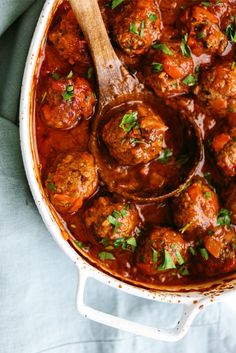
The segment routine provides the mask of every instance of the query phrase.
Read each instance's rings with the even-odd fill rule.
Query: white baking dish
[[[46,200],[39,176],[34,129],[34,99],[35,81],[40,65],[38,57],[41,49],[45,42],[46,35],[53,16],[61,0],[47,0],[40,16],[31,44],[26,64],[22,86],[20,108],[20,134],[22,154],[26,173],[31,190],[37,206],[45,224],[54,238],[66,254],[70,257],[77,267],[79,271],[79,280],[77,300],[77,308],[82,315],[88,318],[107,325],[151,338],[168,341],[176,341],[182,338],[186,333],[195,317],[200,311],[210,304],[221,301],[229,301],[233,303],[236,297],[236,275],[202,285],[197,287],[175,288],[170,288],[163,290],[150,290],[126,283],[111,276],[94,267],[75,251],[63,237],[68,230],[64,226],[60,218]],[[184,304],[184,311],[175,328],[168,330],[164,330],[139,324],[98,311],[84,304],[84,293],[86,280],[91,277],[108,285],[133,295],[152,300],[169,303],[180,304]],[[77,0],[80,1],[90,1],[88,0]]]

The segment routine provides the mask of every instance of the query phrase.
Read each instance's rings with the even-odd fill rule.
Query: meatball
[[[167,97],[187,93],[189,92],[191,86],[195,84],[196,80],[193,74],[194,68],[194,64],[191,56],[184,55],[181,49],[181,43],[176,43],[170,42],[165,44],[157,44],[153,47],[157,49],[151,51],[147,58],[144,68],[144,75],[145,83],[153,89],[158,96]]]
[[[228,112],[236,112],[236,67],[235,63],[229,62],[224,62],[224,63],[213,66],[208,70],[203,72],[200,76],[200,84],[196,87],[195,92],[200,100],[207,103],[216,113],[225,115]]]
[[[186,239],[196,239],[198,238],[211,227],[217,225],[217,217],[219,209],[219,205],[217,195],[213,190],[206,182],[203,178],[199,177],[195,177],[192,182],[173,202],[174,221],[176,226],[180,228],[183,235]]]
[[[160,36],[161,22],[159,7],[155,0],[131,0],[124,4],[120,12],[117,12],[115,16],[113,21],[112,28],[115,39],[121,48],[128,54],[132,56],[144,54],[150,47]]]
[[[45,98],[41,101],[42,107],[42,117],[47,126],[58,129],[69,129],[75,126],[81,118],[88,119],[93,115],[96,100],[90,85],[86,79],[74,75],[72,76],[72,71],[67,77],[57,78],[50,77],[48,81],[48,88],[45,94]]]
[[[166,130],[168,129],[162,120],[159,115],[154,114],[151,108],[141,104],[137,106],[137,110],[129,110],[126,114],[122,113],[115,117],[110,119],[108,123],[105,124],[103,131],[103,139],[109,149],[110,154],[122,165],[135,165],[141,163],[145,163],[157,157],[162,151],[164,144],[164,135]]]
[[[234,182],[232,182],[229,187],[224,196],[225,206],[230,212],[230,218],[232,223],[235,224],[236,224],[236,183]]]
[[[83,200],[91,196],[95,191],[98,185],[98,180],[95,166],[93,156],[86,152],[72,152],[65,155],[59,156],[52,168],[47,175],[45,182],[46,190],[49,196],[51,202],[57,210],[59,212],[72,214],[78,211],[82,207]]]
[[[234,133],[222,133],[215,136],[214,136],[212,144],[212,148],[216,156],[217,164],[225,175],[228,176],[232,177],[236,175],[236,130],[234,130]]]
[[[199,5],[195,5],[186,9],[181,18],[181,22],[183,23],[184,27],[184,32],[188,32],[188,38],[187,43],[191,50],[194,55],[199,56],[203,54],[217,54],[221,55],[227,47],[228,41],[226,35],[220,30],[219,25],[219,20],[217,16],[209,11],[203,4]]]
[[[67,60],[70,64],[81,63],[89,65],[91,61],[89,55],[87,44],[80,29],[77,21],[71,9],[69,12],[62,15],[60,23],[53,29],[49,33],[49,38],[50,42],[52,42],[56,49],[63,59]]]
[[[121,238],[129,238],[135,236],[137,232],[137,228],[140,223],[139,215],[135,207],[131,204],[126,203],[122,202],[116,203],[112,202],[109,197],[100,197],[93,202],[93,204],[85,211],[85,221],[88,228],[97,238],[101,239],[106,238],[109,240],[115,240]]]
[[[172,270],[184,264],[188,259],[188,243],[184,241],[180,233],[175,231],[171,228],[167,227],[156,227],[151,231],[149,235],[144,238],[140,243],[137,249],[136,258],[137,268],[144,274],[151,275],[155,275],[162,271],[168,270]]]
[[[207,277],[229,272],[235,270],[236,266],[236,257],[235,246],[236,236],[234,228],[221,227],[217,227],[211,234],[206,236],[196,250],[192,259],[191,267],[192,273],[196,276],[201,276],[203,275]]]

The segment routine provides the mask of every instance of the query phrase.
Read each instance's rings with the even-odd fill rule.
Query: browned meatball
[[[159,115],[154,114],[151,108],[141,104],[134,110],[129,110],[126,114],[122,113],[115,117],[110,119],[108,123],[105,124],[103,131],[103,139],[109,149],[111,155],[122,165],[134,165],[147,162],[158,156],[161,152],[164,146],[164,138],[165,132],[168,128],[164,123]]]
[[[175,231],[171,228],[167,227],[157,227],[152,230],[150,234],[141,241],[138,247],[136,255],[136,261],[138,270],[145,274],[150,275],[155,275],[162,271],[172,270],[182,265],[187,262],[189,254],[188,251],[188,243],[184,241],[180,233]]]
[[[165,97],[187,93],[189,92],[191,86],[195,86],[196,80],[193,72],[194,70],[194,64],[189,52],[184,51],[185,55],[183,53],[181,49],[181,43],[169,42],[165,44],[157,44],[153,47],[157,48],[151,51],[144,66],[144,71],[145,83],[155,91],[156,95]]]
[[[236,65],[231,62],[224,62],[224,63],[213,66],[208,70],[203,72],[200,77],[200,86],[196,87],[195,92],[200,100],[207,103],[215,112],[221,114],[225,114],[228,112],[236,112]]]
[[[72,152],[65,155],[62,155],[58,157],[54,165],[49,172],[46,178],[45,183],[46,189],[52,203],[59,212],[72,214],[76,212],[81,208],[83,201],[94,193],[98,184],[98,180],[95,166],[93,156],[86,152]]]
[[[85,211],[85,221],[87,226],[94,235],[100,239],[107,238],[110,240],[115,240],[121,238],[129,238],[137,235],[136,234],[137,228],[140,223],[140,220],[136,208],[131,204],[126,203],[122,202],[116,203],[112,202],[109,197],[100,197],[93,202],[93,204]]]
[[[126,1],[121,9],[121,11],[116,13],[113,22],[113,32],[115,39],[121,48],[127,53],[131,55],[137,55],[144,54],[150,47],[160,36],[161,23],[159,7],[155,0],[129,0],[131,1]]]
[[[235,224],[236,224],[236,183],[234,182],[232,182],[229,187],[227,191],[224,196],[225,207],[230,211],[230,218],[232,223]]]
[[[71,9],[69,12],[62,15],[60,23],[53,29],[49,33],[49,40],[52,42],[62,58],[66,59],[70,64],[81,63],[88,65],[91,61],[89,56],[87,44],[80,29],[77,21]]]
[[[42,102],[42,117],[44,121],[49,127],[59,129],[66,129],[73,128],[81,118],[87,119],[91,117],[94,111],[96,100],[93,92],[88,81],[83,78],[74,76],[70,77],[73,73],[70,73],[69,76],[60,78],[59,79],[51,77],[48,81],[48,88]]]
[[[228,176],[232,177],[236,175],[236,129],[234,129],[228,133],[222,133],[215,136],[214,136],[212,144],[212,148],[215,153],[218,166],[219,166],[224,174]]]
[[[181,22],[183,23],[184,27],[184,33],[188,32],[188,38],[187,43],[191,49],[192,53],[197,56],[204,54],[222,54],[224,51],[228,43],[226,35],[220,30],[219,25],[219,20],[217,16],[209,11],[206,6],[202,3],[199,5],[195,5],[186,9],[181,18]]]
[[[236,242],[236,234],[234,228],[224,227],[218,227],[212,231],[210,235],[207,235],[194,251],[192,259],[191,272],[196,276],[200,276],[204,275],[209,277],[220,274],[229,272],[235,270],[236,266],[236,253],[235,248]]]
[[[208,185],[204,179],[200,177],[196,177],[192,182],[173,202],[174,221],[177,226],[181,231],[186,239],[195,239],[199,237],[202,237],[202,233],[206,232],[211,226],[215,226],[217,223],[217,217],[219,209],[219,205],[217,196],[213,189]]]

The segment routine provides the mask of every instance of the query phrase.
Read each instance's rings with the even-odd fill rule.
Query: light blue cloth
[[[182,341],[175,343],[167,343],[139,337],[98,324],[81,317],[76,310],[75,301],[78,277],[75,266],[59,248],[46,229],[33,202],[26,180],[21,159],[17,121],[19,95],[24,63],[32,33],[43,2],[42,0],[35,1],[29,0],[0,0],[0,34],[3,33],[0,39],[0,207],[0,353],[41,353],[45,352],[60,353],[187,353],[219,353],[236,353],[236,314],[225,304],[212,305],[200,314],[195,320],[188,334]],[[147,324],[170,327],[177,323],[182,307],[148,301],[132,297],[93,281],[87,285],[86,302],[94,307]],[[18,20],[15,19],[24,12]]]

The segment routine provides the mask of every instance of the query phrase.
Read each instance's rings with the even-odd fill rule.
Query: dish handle
[[[172,342],[182,339],[187,332],[190,327],[192,322],[196,316],[203,307],[203,301],[204,303],[204,307],[209,304],[206,300],[198,301],[198,303],[194,304],[192,302],[189,304],[184,304],[184,309],[182,315],[177,324],[176,327],[169,329],[161,329],[154,327],[148,326],[115,316],[98,310],[93,308],[86,305],[84,301],[84,295],[87,279],[90,277],[94,277],[87,271],[79,268],[79,274],[80,274],[78,287],[77,300],[77,308],[80,314],[84,317],[105,325],[135,334],[154,339],[163,341]]]

